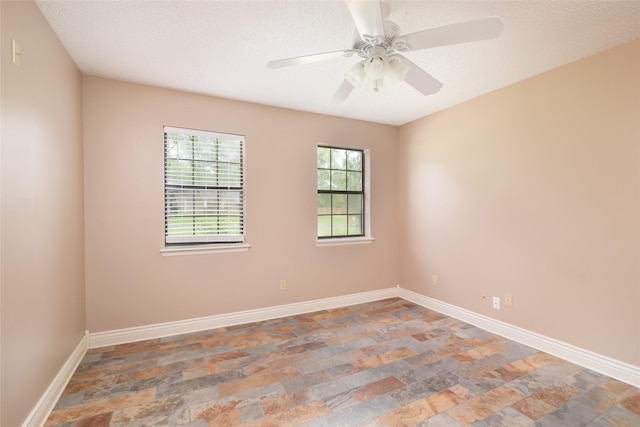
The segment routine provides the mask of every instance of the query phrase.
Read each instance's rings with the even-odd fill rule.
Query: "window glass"
[[[317,149],[317,183],[318,199],[317,218],[318,238],[364,236],[364,173],[363,150],[320,146]]]

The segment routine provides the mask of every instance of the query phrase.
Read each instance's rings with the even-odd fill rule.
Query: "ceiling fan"
[[[345,79],[338,89],[334,97],[334,102],[343,102],[356,87],[371,88],[377,92],[382,85],[385,78],[406,82],[425,96],[433,94],[440,90],[442,83],[405,57],[399,53],[404,52],[489,39],[498,37],[505,26],[497,16],[472,21],[468,21],[402,35],[397,24],[387,19],[389,14],[389,4],[376,1],[351,1],[346,2],[360,36],[351,49],[302,56],[272,61],[266,65],[271,69],[355,56],[361,57],[361,61],[345,72]]]

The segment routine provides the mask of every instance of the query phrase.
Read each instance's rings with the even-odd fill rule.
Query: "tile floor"
[[[143,426],[221,427],[226,426],[436,426],[440,427],[555,426],[640,426],[640,390],[634,387],[406,301],[399,298],[186,335],[89,350],[45,425],[58,427]]]

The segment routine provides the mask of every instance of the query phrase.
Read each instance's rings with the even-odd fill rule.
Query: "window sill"
[[[375,239],[371,237],[355,237],[353,238],[343,238],[321,239],[317,239],[316,246],[320,247],[329,246],[341,246],[346,245],[367,244],[371,244]]]
[[[251,245],[242,243],[244,244],[233,244],[213,245],[197,246],[175,247],[167,247],[160,250],[161,256],[173,256],[196,255],[218,253],[247,252]]]

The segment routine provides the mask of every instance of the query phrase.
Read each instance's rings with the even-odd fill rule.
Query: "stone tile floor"
[[[406,301],[398,298],[198,333],[89,350],[45,425],[58,427],[143,426],[221,427],[226,426],[435,426],[441,427],[554,426],[640,426],[640,389]]]

